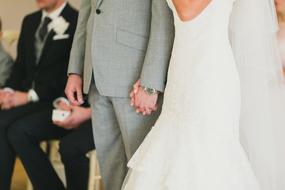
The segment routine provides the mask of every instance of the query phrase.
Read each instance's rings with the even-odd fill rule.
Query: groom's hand
[[[81,76],[76,74],[71,74],[68,78],[67,84],[66,86],[65,93],[70,102],[74,105],[79,106],[83,104],[84,103],[82,89],[82,84],[83,84]]]
[[[12,106],[15,107],[17,107],[25,105],[29,103],[28,94],[29,93],[25,92],[15,91],[13,94]]]
[[[130,105],[131,103],[131,106],[134,106],[135,104],[135,96],[137,93],[141,84],[139,79],[133,86],[133,89],[130,94],[131,101]]]
[[[6,92],[2,89],[0,89],[0,106],[4,100],[4,99]]]
[[[136,93],[134,93],[134,101],[133,103],[137,113],[141,113],[144,115],[149,115],[153,112],[157,110],[157,106],[158,94],[149,95],[144,89],[142,86],[139,86],[137,90],[134,89],[135,92],[136,90]]]

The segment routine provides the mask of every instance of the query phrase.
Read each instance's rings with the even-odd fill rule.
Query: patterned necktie
[[[43,22],[42,23],[41,27],[39,31],[39,36],[42,41],[44,40],[48,32],[48,26],[51,21],[52,21],[49,17],[45,17]]]

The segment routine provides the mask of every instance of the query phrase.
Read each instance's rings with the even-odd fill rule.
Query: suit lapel
[[[97,0],[97,3],[96,8],[100,8],[104,0]]]
[[[41,23],[42,13],[40,12],[36,17],[33,25],[31,26],[30,27],[30,32],[31,36],[30,41],[31,42],[29,46],[30,46],[30,51],[27,52],[31,52],[31,55],[30,55],[34,66],[36,66],[36,59],[35,48],[36,34],[37,30]]]
[[[48,34],[47,39],[46,37],[45,43],[40,56],[38,65],[42,64],[41,63],[41,59],[42,61],[43,56],[45,56],[45,54],[50,47],[53,41],[53,37],[55,34],[55,33],[52,29]]]
[[[42,59],[46,52],[50,47],[52,43],[54,35],[55,35],[55,33],[52,29],[48,34],[48,35],[45,42],[41,55],[39,61],[39,66],[40,64]]]

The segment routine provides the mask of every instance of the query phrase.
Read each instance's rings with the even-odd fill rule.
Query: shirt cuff
[[[3,89],[3,91],[12,93],[16,92],[11,88],[7,87]]]
[[[38,102],[39,101],[39,97],[35,91],[36,90],[30,89],[28,92],[28,101],[31,102]]]

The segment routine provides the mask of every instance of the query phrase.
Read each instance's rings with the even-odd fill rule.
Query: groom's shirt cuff
[[[36,94],[35,90],[31,89],[28,91],[28,98],[29,102],[38,102],[39,101],[39,97],[37,93]]]

